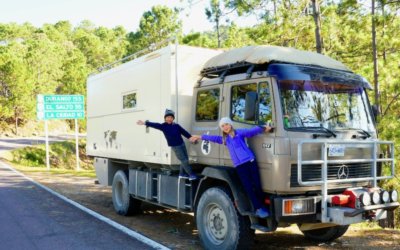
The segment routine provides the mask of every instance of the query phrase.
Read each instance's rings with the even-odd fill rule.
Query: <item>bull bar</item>
[[[372,181],[373,187],[377,187],[377,180],[390,179],[394,177],[395,168],[394,159],[394,146],[393,142],[387,141],[380,141],[376,140],[372,141],[336,140],[311,140],[307,139],[305,140],[301,140],[298,145],[298,155],[297,172],[299,186],[320,186],[322,195],[321,200],[321,222],[332,222],[332,219],[328,215],[328,185],[331,183],[347,183],[359,181]],[[328,164],[345,164],[348,163],[372,163],[372,176],[370,177],[328,180]],[[340,159],[338,160],[328,159],[328,148],[333,145],[349,145],[353,148],[367,147],[371,147],[371,158],[367,159],[364,158],[360,159]],[[312,165],[321,165],[321,181],[303,181],[302,176],[302,168],[303,164]],[[303,160],[303,146],[307,144],[321,144],[321,159],[315,160]],[[391,173],[387,176],[377,176],[377,166],[379,162],[389,162],[391,165]],[[389,158],[378,158],[378,145],[388,145],[390,148]],[[354,212],[346,211],[340,213],[347,217],[351,217],[369,209],[363,208]],[[385,204],[378,206],[381,208],[386,208],[388,207],[394,209],[400,205],[397,201],[387,205],[386,207]],[[372,206],[369,210],[373,210]]]

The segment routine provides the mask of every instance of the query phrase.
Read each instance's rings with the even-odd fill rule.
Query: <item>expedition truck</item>
[[[223,52],[174,44],[170,44],[141,56],[133,56],[115,64],[113,68],[98,72],[89,77],[87,83],[87,154],[95,157],[94,163],[99,184],[112,185],[112,197],[115,211],[123,216],[140,212],[142,201],[194,214],[201,244],[206,249],[244,249],[251,244],[255,230],[269,232],[295,223],[307,238],[319,241],[330,241],[342,236],[352,223],[386,219],[387,212],[399,207],[397,190],[384,190],[378,187],[380,181],[394,177],[394,146],[392,142],[378,140],[374,124],[374,115],[365,90],[372,88],[364,78],[354,73],[341,63],[321,54],[274,46],[251,46]],[[266,218],[258,218],[236,175],[226,146],[203,141],[193,144],[186,142],[192,167],[201,178],[194,181],[178,176],[179,163],[160,131],[136,125],[138,119],[162,122],[165,108],[174,109],[176,121],[194,135],[209,134],[221,135],[218,120],[226,116],[232,118],[234,128],[245,128],[271,123],[275,128],[272,133],[255,136],[247,141],[256,156],[261,178],[265,204],[272,214]]]

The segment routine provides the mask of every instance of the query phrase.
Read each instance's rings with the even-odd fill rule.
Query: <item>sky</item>
[[[89,20],[97,26],[103,26],[109,28],[113,28],[121,24],[127,31],[137,31],[139,27],[139,22],[144,12],[150,10],[153,5],[165,5],[171,8],[176,7],[183,7],[184,9],[180,17],[183,23],[183,31],[185,35],[193,31],[199,32],[207,30],[212,30],[213,26],[207,19],[205,13],[205,8],[208,6],[209,0],[192,0],[192,7],[186,1],[174,0],[81,0],[0,0],[0,23],[7,23],[14,22],[18,24],[28,22],[37,27],[41,27],[44,23],[54,24],[59,21],[64,20],[68,20],[74,27],[84,20]],[[240,21],[239,25],[247,22],[248,18],[246,22]]]

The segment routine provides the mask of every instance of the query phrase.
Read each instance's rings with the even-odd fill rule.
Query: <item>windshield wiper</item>
[[[364,130],[360,128],[350,128],[348,129],[358,130],[356,131],[360,134],[362,134],[362,136],[360,136],[360,138],[365,139],[370,138],[371,136],[371,134],[365,130]],[[355,139],[357,138],[357,135],[353,135],[352,138]]]
[[[322,129],[322,131],[326,133],[325,137],[329,138],[333,136],[335,138],[336,138],[336,134],[331,130],[327,128],[323,127],[316,127],[316,129]],[[324,135],[319,134],[313,134],[313,138],[315,139]]]
[[[315,139],[319,137],[324,137],[322,136],[329,138],[333,136],[335,138],[336,138],[336,134],[331,130],[327,128],[323,127],[296,127],[291,129],[299,129],[307,131],[316,131],[325,133],[323,134],[313,134],[313,138]]]

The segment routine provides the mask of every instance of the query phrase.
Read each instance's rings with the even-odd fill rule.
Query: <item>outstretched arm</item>
[[[249,138],[262,133],[264,132],[266,133],[273,132],[273,127],[272,127],[268,125],[266,126],[256,126],[252,128],[246,129],[238,129],[237,132],[243,136],[247,138]]]
[[[192,136],[190,133],[181,126],[178,124],[177,124],[179,127],[181,135],[182,135],[188,139],[190,139]]]
[[[155,123],[145,120],[147,121],[138,120],[137,123],[137,125],[146,125],[147,127],[151,127],[156,129],[161,130],[161,126],[163,126],[159,123]]]
[[[223,144],[223,140],[222,138],[224,137],[217,135],[209,135],[203,134],[201,137],[202,140],[204,140],[220,144]]]

